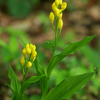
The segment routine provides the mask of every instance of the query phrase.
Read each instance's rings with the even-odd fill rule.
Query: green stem
[[[51,23],[52,28],[55,32],[55,29],[53,23]]]
[[[23,65],[22,68],[23,76],[25,74],[24,67]]]
[[[54,55],[55,50],[57,45],[57,36],[58,24],[59,18],[57,16],[56,21],[57,19],[56,23],[55,36],[55,42],[54,47],[53,47],[51,56],[50,61],[50,63]]]
[[[23,78],[22,85],[25,81],[26,75],[29,69],[27,67]]]
[[[61,32],[61,29],[59,29],[59,34],[58,32],[57,41],[59,37]]]
[[[50,61],[51,62],[54,55],[55,50],[57,45],[57,36],[58,24],[59,19],[57,18],[56,17],[57,22],[56,20],[56,29],[53,28],[53,24],[52,23],[52,27],[55,32],[55,42],[54,47],[53,47],[51,56]],[[45,99],[43,98],[42,96],[41,100]],[[47,76],[48,78],[49,81],[49,76]],[[48,82],[47,81],[47,83],[48,83]]]

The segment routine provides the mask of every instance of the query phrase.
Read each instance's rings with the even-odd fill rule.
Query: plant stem
[[[27,67],[23,78],[22,85],[25,81],[26,75],[29,69]]]
[[[25,66],[22,66],[22,70],[23,74],[25,74],[24,67]]]
[[[56,23],[55,36],[55,42],[54,46],[52,50],[52,54],[50,59],[50,63],[52,59],[53,58],[54,54],[57,44],[57,36],[58,24],[59,19],[57,18],[55,19],[57,19]]]
[[[51,23],[52,28],[55,32],[55,29],[53,25],[53,23]]]
[[[61,31],[61,29],[59,29],[59,32],[57,38],[58,39],[60,35]]]

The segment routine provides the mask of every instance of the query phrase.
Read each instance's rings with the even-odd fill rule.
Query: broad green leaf
[[[84,87],[89,81],[93,75],[95,73],[85,73],[85,74],[74,76],[64,79],[62,82],[52,89],[51,89],[44,99],[45,100],[58,100],[65,99],[70,97],[74,94],[76,93]]]
[[[20,97],[15,95],[10,99],[13,100],[28,100],[26,96],[24,94],[21,98],[21,95]]]
[[[21,90],[22,95],[23,94],[27,87],[32,83],[36,82],[41,79],[44,75],[39,75],[41,76],[33,76],[26,80],[22,85]]]
[[[25,49],[26,45],[23,41],[19,40],[20,43]]]
[[[20,97],[16,95],[14,95],[11,100],[29,100],[27,99],[23,99]]]
[[[42,66],[39,64],[37,59],[35,59],[34,64],[38,75],[44,74],[44,70]]]
[[[24,94],[21,100],[28,100],[28,99]]]
[[[19,97],[17,96],[18,97],[14,96],[10,99],[12,100],[28,100],[28,99],[24,94],[22,97]]]
[[[40,96],[35,94],[31,96],[29,100],[41,100]]]
[[[5,85],[7,86],[13,91],[10,84],[8,84],[5,80]]]
[[[48,80],[46,76],[42,77],[39,81],[39,82],[41,90],[42,98],[45,96],[48,90]],[[38,76],[46,73],[45,72],[44,70],[37,60],[36,58],[34,62],[34,63]]]
[[[40,84],[41,92],[42,98],[44,98],[48,90],[48,79],[45,75],[45,77],[41,78],[39,82]]]
[[[70,54],[72,54],[77,50],[82,48],[88,44],[96,35],[92,36],[89,36],[84,38],[83,40],[76,42],[71,43],[66,46],[62,53],[59,54],[55,56],[49,64],[47,68],[47,73],[49,77],[51,73],[56,64],[59,62],[65,57]]]
[[[11,100],[16,100],[16,97],[14,95]]]
[[[13,95],[20,95],[19,90],[20,92],[21,85],[18,78],[17,77],[14,72],[12,68],[10,66],[8,75],[11,81],[11,87],[13,91],[11,91],[15,94]]]

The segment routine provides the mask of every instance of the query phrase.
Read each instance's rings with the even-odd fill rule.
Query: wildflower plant
[[[13,94],[12,100],[28,100],[24,93],[27,87],[32,83],[39,81],[41,92],[41,100],[60,100],[65,99],[70,97],[77,92],[83,88],[89,81],[92,77],[94,75],[95,71],[93,72],[83,74],[69,77],[64,79],[63,81],[53,88],[48,92],[48,84],[52,71],[56,64],[58,64],[61,60],[67,56],[67,55],[72,54],[77,50],[82,48],[88,44],[95,36],[88,36],[83,39],[83,40],[76,42],[71,43],[67,45],[61,53],[57,55],[54,55],[54,53],[56,49],[58,39],[61,33],[62,28],[63,26],[63,22],[62,18],[63,12],[66,8],[67,7],[67,3],[62,1],[63,0],[54,0],[56,1],[52,4],[52,8],[53,12],[50,12],[49,18],[51,23],[52,29],[54,30],[55,34],[55,39],[54,44],[50,42],[52,45],[52,51],[50,61],[48,65],[46,66],[45,67],[40,65],[38,61],[36,49],[36,46],[32,44],[29,44],[29,43],[25,45],[23,42],[19,42],[24,46],[24,50],[23,48],[22,52],[23,55],[20,61],[22,68],[23,74],[23,78],[22,85],[19,81],[12,68],[10,67],[8,75],[11,81],[11,83],[10,84],[6,83],[7,86],[12,90]],[[29,79],[25,80],[26,75],[28,71],[33,64],[36,70],[37,74],[38,75],[34,76],[30,77]],[[56,19],[56,26],[53,25],[54,19]]]

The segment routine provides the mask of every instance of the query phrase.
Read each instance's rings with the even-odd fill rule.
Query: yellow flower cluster
[[[31,61],[34,61],[36,57],[37,53],[35,50],[36,50],[36,46],[32,44],[28,44],[30,43],[26,44],[26,49],[25,47],[22,51],[22,53],[24,57],[21,58],[20,62],[22,66],[25,64],[25,59],[27,55],[29,56],[29,60],[27,64],[27,68],[30,68],[32,65]]]
[[[58,22],[58,28],[62,29],[63,26],[63,21],[62,21],[62,12],[63,12],[63,10],[65,10],[67,6],[67,3],[66,2],[62,2],[62,0],[55,0],[55,2],[52,4],[52,10],[53,10],[53,12],[50,12],[49,18],[52,24],[53,23],[55,17],[58,17],[59,18],[59,22]],[[54,13],[53,13],[54,12]]]

